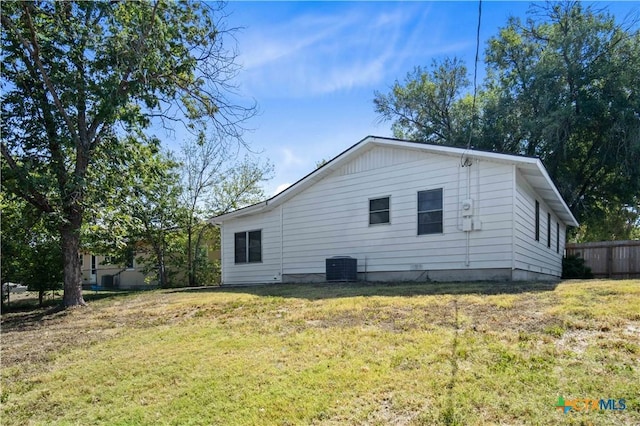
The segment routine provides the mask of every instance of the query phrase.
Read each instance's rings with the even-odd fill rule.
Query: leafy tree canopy
[[[490,40],[486,50],[487,79],[479,91],[476,111],[468,101],[466,70],[460,61],[447,59],[434,65],[431,74],[418,69],[407,77],[404,85],[396,83],[387,96],[376,92],[374,104],[382,119],[393,121],[394,135],[420,141],[461,146],[471,145],[481,149],[540,157],[574,214],[586,226],[579,235],[582,240],[630,237],[640,215],[637,196],[640,192],[640,31],[619,24],[608,13],[574,2],[532,4],[527,21],[513,18]],[[609,223],[614,217],[617,225]]]
[[[80,268],[77,254],[80,247],[80,232],[88,205],[87,193],[94,187],[111,185],[89,172],[100,158],[118,156],[116,147],[131,134],[136,135],[154,120],[161,120],[167,126],[182,121],[194,130],[200,128],[226,137],[241,138],[243,121],[255,112],[254,106],[244,107],[229,100],[236,71],[235,52],[225,46],[223,4],[158,0],[150,2],[0,2],[2,29],[2,102],[1,139],[3,190],[18,195],[51,218],[60,235],[64,258],[64,305],[83,305]]]
[[[27,285],[30,290],[39,292],[39,300],[42,305],[44,291],[60,289],[62,284],[62,253],[59,236],[51,231],[51,226],[47,223],[48,217],[23,200],[6,194],[0,194],[0,207],[2,212],[0,216],[2,233],[0,254],[1,258],[1,266],[0,283],[11,282]]]

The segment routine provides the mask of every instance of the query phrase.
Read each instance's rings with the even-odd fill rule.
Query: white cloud
[[[245,90],[259,97],[269,96],[280,97],[303,97],[311,95],[319,95],[379,84],[390,73],[395,73],[397,64],[395,57],[402,54],[406,47],[406,24],[429,11],[423,6],[395,8],[354,6],[349,8],[340,8],[338,12],[300,16],[289,22],[271,22],[266,26],[250,30],[243,42],[244,50],[239,60],[244,65]]]
[[[293,184],[289,183],[284,183],[277,186],[273,194],[274,195],[276,195],[288,188]]]
[[[333,19],[333,17],[325,16],[306,15],[298,18],[293,21],[280,24],[272,24],[266,32],[262,27],[257,33],[250,34],[246,42],[249,47],[239,58],[245,70],[267,65],[271,63],[281,61],[293,57],[306,49],[324,41],[332,39],[339,32],[352,23],[353,17],[344,19]]]

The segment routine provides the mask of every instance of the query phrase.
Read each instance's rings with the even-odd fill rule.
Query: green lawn
[[[568,281],[558,284],[502,284],[290,285],[198,291],[159,291],[109,295],[90,302],[87,308],[58,311],[42,309],[3,314],[2,321],[2,424],[99,424],[118,425],[195,424],[236,425],[449,424],[472,425],[640,424],[640,281]],[[560,411],[555,406],[560,396],[567,399],[625,399],[626,410]]]

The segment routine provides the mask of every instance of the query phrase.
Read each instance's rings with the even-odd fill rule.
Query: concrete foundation
[[[282,283],[321,283],[326,282],[326,276],[324,273],[320,274],[315,274],[312,273],[308,274],[283,274],[282,279]]]
[[[513,270],[512,277],[512,281],[547,281],[551,282],[558,281],[562,278],[561,277],[553,275],[546,274],[538,272],[517,269]]]
[[[529,271],[496,268],[494,269],[471,269],[449,270],[414,271],[393,271],[358,273],[358,281],[377,282],[453,282],[476,281],[558,281],[561,277]],[[284,274],[282,277],[282,283],[319,283],[326,282],[325,274],[311,273],[309,274]]]

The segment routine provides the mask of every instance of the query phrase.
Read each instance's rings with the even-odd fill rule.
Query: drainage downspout
[[[511,214],[511,238],[512,242],[511,246],[511,279],[514,280],[516,266],[516,204],[518,201],[517,176],[518,171],[515,163],[512,167],[512,181]]]
[[[224,238],[225,228],[223,223],[218,225],[220,232],[220,286],[224,285],[225,281],[226,274],[225,259]]]
[[[467,178],[466,199],[468,200],[470,199],[471,191],[471,170],[470,168],[473,163],[469,162],[467,165],[468,157],[464,163],[467,169]],[[466,268],[470,266],[470,236],[471,230],[466,231],[466,245],[465,264]]]
[[[284,240],[284,235],[283,214],[284,204],[281,204],[280,209],[280,226],[281,228],[280,233],[281,237],[280,258],[280,281],[282,284],[283,280],[283,262]]]

